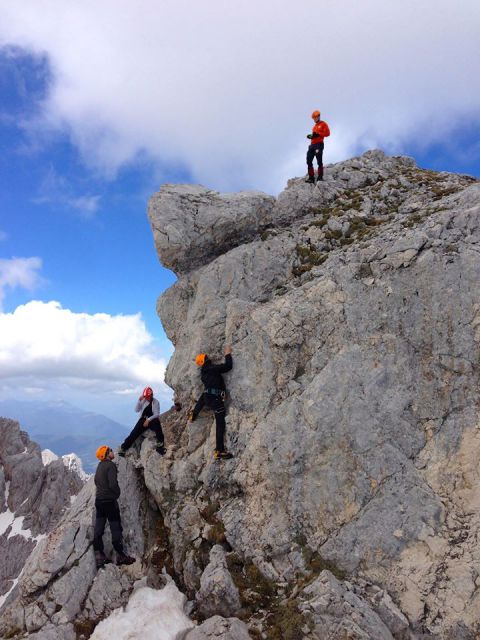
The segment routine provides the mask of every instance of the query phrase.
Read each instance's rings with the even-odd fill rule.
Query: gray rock
[[[164,265],[176,271],[188,271],[205,263],[206,256],[210,259],[253,237],[271,222],[270,214],[276,199],[261,192],[244,192],[237,194],[221,194],[200,186],[184,185],[164,185],[161,189],[150,201],[148,211],[157,250]]]
[[[92,545],[95,489],[92,477],[55,528],[39,542],[27,559],[17,584],[9,599],[9,606],[3,609],[0,615],[0,634],[10,637],[16,637],[25,631],[45,633],[45,640],[71,638],[72,625],[79,623],[89,628],[116,607],[126,604],[134,583],[142,576],[140,562],[122,569],[113,565],[109,565],[97,573]],[[145,550],[143,530],[146,514],[145,493],[135,468],[128,460],[120,460],[119,465],[120,502],[126,547],[130,552],[142,556]],[[112,553],[108,526],[104,539],[107,556]],[[35,634],[40,640],[43,636]]]
[[[218,615],[216,615],[207,620],[194,630],[187,632],[184,640],[251,640],[247,627],[241,620],[234,618],[230,618],[226,619]]]
[[[200,187],[166,185],[151,199],[149,214],[160,259],[180,276],[156,305],[175,350],[165,374],[184,410],[161,417],[170,451],[160,458],[149,437],[120,464],[125,535],[129,549],[143,560],[122,571],[110,566],[92,578],[91,531],[94,492],[88,484],[48,538],[35,547],[0,619],[0,633],[12,636],[13,630],[91,625],[128,600],[134,581],[146,576],[151,586],[161,585],[165,568],[206,616],[236,614],[246,602],[257,611],[251,627],[271,631],[281,598],[302,615],[297,628],[310,640],[327,637],[395,639],[472,637],[477,632],[480,514],[477,362],[480,356],[480,184],[470,177],[419,170],[412,160],[375,151],[326,168],[325,181],[314,186],[293,178],[278,199],[256,193],[223,196]],[[201,350],[221,361],[225,342],[233,345],[234,369],[224,377],[229,391],[226,442],[235,458],[221,463],[212,459],[215,434],[214,416],[206,410],[194,425],[187,425],[187,411],[203,388],[192,357]],[[215,616],[185,635],[188,639],[249,637],[246,625],[239,621]],[[10,434],[6,441],[9,466],[19,465],[25,444]],[[227,562],[218,541],[232,552]],[[0,474],[0,494],[8,492]],[[18,495],[28,487],[18,480]]]
[[[205,616],[220,615],[226,617],[234,616],[239,613],[241,606],[239,594],[238,590],[233,581],[228,569],[224,551],[220,545],[214,545],[210,552],[210,561],[200,579],[200,588],[196,596],[198,603],[200,612]]]
[[[57,626],[49,624],[37,632],[28,634],[28,638],[32,640],[76,640],[77,635],[72,624]]]
[[[350,590],[343,585],[328,571],[323,571],[320,575],[312,584],[305,588],[302,595],[307,599],[299,608],[308,616],[313,625],[311,636],[312,640],[322,640],[329,637],[345,637],[357,640],[393,640],[393,635],[377,614],[366,603]]]
[[[44,467],[39,446],[31,441],[26,433],[21,431],[18,423],[0,417],[0,512],[3,512],[3,524],[0,533],[0,608],[4,605],[28,557],[39,541],[43,537],[51,530],[71,503],[72,498],[79,493],[84,483],[77,473],[68,469],[60,459]]]
[[[216,221],[228,218],[226,202],[193,188],[169,186],[151,201],[150,216],[157,230],[168,226],[168,234],[156,239],[160,260],[180,275],[175,285],[161,296],[157,308],[175,350],[165,376],[186,408],[202,389],[192,357],[201,350],[220,361],[224,343],[233,344],[234,370],[225,377],[230,394],[227,421],[227,445],[235,453],[234,461],[220,465],[212,463],[214,417],[205,411],[198,426],[178,437],[175,457],[159,470],[144,462],[146,484],[164,513],[170,529],[176,571],[186,570],[192,587],[203,561],[178,523],[186,505],[196,506],[201,514],[206,500],[217,505],[215,517],[224,525],[226,542],[242,557],[250,559],[275,581],[293,581],[299,570],[298,554],[306,549],[355,577],[362,576],[392,598],[398,613],[390,617],[386,603],[370,610],[397,634],[406,620],[433,633],[447,633],[461,617],[473,629],[475,602],[472,578],[456,553],[476,557],[472,544],[464,540],[448,553],[450,571],[460,578],[438,583],[449,545],[445,519],[462,511],[466,489],[456,489],[454,479],[466,462],[459,454],[473,440],[477,386],[474,370],[480,354],[479,184],[469,177],[418,170],[413,160],[373,151],[353,160],[326,167],[325,182],[314,187],[294,178],[269,209],[268,227],[260,238],[254,224],[225,241],[225,226],[216,236]],[[190,203],[181,213],[182,203],[199,197],[209,204],[199,229],[194,229]],[[480,528],[476,516],[468,518],[470,540]],[[456,460],[440,478],[439,467],[455,453]],[[449,606],[443,588],[454,598],[456,614]],[[214,248],[203,238],[216,237]],[[257,219],[253,202],[250,219]],[[179,254],[180,263],[169,256]]]

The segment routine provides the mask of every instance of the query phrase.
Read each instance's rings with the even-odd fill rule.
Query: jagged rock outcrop
[[[0,417],[0,607],[5,602],[7,595],[15,584],[28,556],[35,547],[55,525],[64,511],[71,505],[71,501],[79,492],[83,485],[83,481],[76,469],[66,467],[62,460],[53,460],[48,464],[44,465],[41,452],[37,444],[31,441],[26,433],[21,431],[18,423]]]
[[[209,562],[202,574],[200,578],[200,588],[197,593],[197,599],[199,603],[199,610],[203,616],[207,618],[218,614],[225,617],[234,616],[240,612],[241,608],[241,604],[238,589],[235,584],[229,571],[225,554],[223,549],[220,545],[216,545],[210,550]]]
[[[185,569],[195,590],[195,557],[200,571],[206,558],[193,550],[205,519],[201,512],[216,504],[215,516],[231,549],[277,584],[294,581],[309,569],[305,556],[330,563],[351,580],[366,579],[389,593],[416,634],[459,634],[461,629],[477,630],[479,557],[475,542],[480,530],[477,462],[480,437],[478,414],[480,184],[470,177],[422,170],[409,158],[390,158],[378,151],[328,168],[325,182],[313,188],[295,179],[266,211],[264,196],[252,203],[250,219],[243,216],[237,241],[215,226],[213,207],[219,196],[207,190],[165,187],[151,199],[149,212],[160,260],[176,270],[180,279],[159,298],[158,310],[167,333],[176,346],[165,377],[187,407],[201,389],[192,357],[201,350],[221,359],[224,343],[234,345],[234,371],[227,376],[229,390],[228,439],[236,459],[219,465],[211,460],[213,444],[212,416],[208,414],[183,432],[174,461],[166,461],[161,480],[145,466],[145,481],[165,515],[172,534],[175,567],[180,574]],[[200,202],[194,224],[180,209],[187,198]],[[168,244],[175,228],[175,260]],[[215,249],[206,250],[215,227]],[[174,506],[166,502],[173,489],[177,497]],[[188,263],[194,246],[203,250]],[[189,527],[182,526],[188,510]]]
[[[230,618],[226,619],[216,615],[206,621],[197,628],[187,633],[184,640],[251,640],[246,624],[236,618]]]
[[[38,640],[47,640],[50,636],[61,639],[85,633],[89,635],[97,623],[114,609],[127,603],[135,581],[143,575],[138,562],[121,570],[113,563],[97,574],[92,544],[95,489],[92,477],[81,491],[72,505],[52,532],[41,540],[28,558],[21,575],[0,616],[0,636],[16,637],[26,632],[38,634]],[[146,507],[143,488],[134,466],[119,462],[122,494],[120,504],[122,509],[125,541],[131,553],[141,559],[145,550],[144,526],[148,520],[149,513]],[[107,526],[106,539],[106,553],[111,555],[112,550],[108,540],[109,533]]]
[[[111,568],[95,575],[92,571],[91,528],[93,492],[89,484],[53,533],[34,551],[13,595],[9,614],[0,615],[0,631],[40,632],[38,608],[46,618],[43,629],[56,629],[63,640],[72,630],[87,637],[101,618],[127,601],[136,579],[146,575],[149,585],[160,589],[165,569],[189,598],[187,609],[201,623],[184,635],[189,640],[215,637],[295,640],[339,637],[407,640],[432,638],[473,639],[478,632],[480,556],[477,543],[480,530],[478,371],[480,332],[480,184],[471,177],[421,170],[408,157],[389,158],[377,150],[327,168],[325,182],[313,187],[296,178],[277,199],[258,193],[222,195],[200,187],[166,185],[150,202],[149,213],[160,260],[178,273],[178,281],[158,299],[158,312],[176,349],[167,369],[167,380],[185,409],[162,416],[169,452],[160,458],[148,437],[119,466],[125,527],[136,526],[127,539],[143,562],[126,569]],[[187,424],[187,410],[202,388],[192,357],[201,350],[220,360],[225,342],[233,345],[234,369],[226,377],[229,393],[226,441],[235,458],[214,462],[214,417],[206,411],[192,424]],[[111,603],[99,596],[112,590]],[[78,573],[82,586],[74,590]]]

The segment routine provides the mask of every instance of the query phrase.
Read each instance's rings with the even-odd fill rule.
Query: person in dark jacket
[[[212,363],[207,354],[202,353],[197,355],[195,359],[196,364],[201,367],[200,376],[205,388],[205,390],[199,398],[189,416],[190,421],[194,421],[204,406],[213,409],[216,423],[216,447],[214,454],[214,459],[229,459],[233,457],[224,447],[225,421],[226,410],[224,401],[226,393],[226,389],[222,374],[232,370],[232,360],[231,349],[228,345],[225,349],[225,363],[217,365]]]
[[[147,429],[152,430],[155,434],[157,443],[156,450],[160,455],[164,455],[166,451],[164,444],[164,437],[159,417],[160,415],[160,405],[157,399],[154,397],[152,387],[145,387],[136,404],[135,411],[142,414],[131,432],[122,444],[118,452],[120,456],[124,457],[126,452],[132,445],[137,438]]]
[[[100,461],[95,472],[96,498],[95,503],[96,511],[93,546],[97,568],[103,567],[108,561],[104,553],[103,536],[107,519],[110,527],[113,546],[116,552],[117,565],[132,564],[136,560],[126,554],[123,545],[122,528],[119,507],[117,501],[120,495],[120,489],[117,479],[117,466],[113,463],[114,453],[110,447],[103,445],[97,449],[96,456]]]

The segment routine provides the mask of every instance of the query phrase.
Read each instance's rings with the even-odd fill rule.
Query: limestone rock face
[[[303,594],[304,600],[300,606],[301,611],[308,613],[313,623],[311,638],[321,640],[327,637],[340,637],[355,638],[359,640],[393,640],[393,638],[410,637],[402,632],[408,632],[408,621],[392,603],[385,607],[385,616],[388,610],[388,620],[390,628],[383,622],[382,617],[371,608],[368,603],[356,594],[353,589],[341,584],[330,572],[324,571],[317,579],[304,589]]]
[[[28,632],[40,640],[68,640],[84,630],[93,630],[97,622],[114,609],[127,603],[135,581],[143,575],[139,562],[121,569],[112,563],[97,573],[92,544],[95,489],[92,477],[52,531],[41,539],[28,558],[14,588],[0,614],[0,637],[16,637]],[[119,463],[119,482],[122,492],[119,502],[123,517],[123,533],[126,547],[133,556],[142,557],[145,550],[143,527],[146,518],[144,493],[135,467],[122,459]],[[108,524],[104,540],[107,557],[112,555]]]
[[[71,501],[80,491],[83,485],[83,480],[75,470],[68,469],[61,460],[54,461],[47,465],[43,465],[41,452],[37,444],[31,441],[26,433],[21,431],[18,423],[0,417],[0,607],[4,604],[8,594],[13,587],[30,553],[58,521],[65,510],[70,507]]]
[[[255,235],[272,221],[270,215],[276,199],[260,192],[244,192],[236,194],[222,194],[199,186],[185,185],[164,185],[159,193],[150,200],[148,211],[154,235],[155,243],[163,264],[177,272],[187,271],[206,262]]]
[[[293,178],[278,199],[256,192],[222,195],[197,186],[165,186],[150,201],[149,215],[160,260],[179,275],[175,284],[159,298],[157,309],[175,349],[165,375],[183,408],[162,415],[168,453],[160,457],[148,435],[118,465],[122,490],[121,509],[128,550],[142,560],[128,568],[111,566],[96,574],[92,549],[93,487],[89,482],[52,532],[33,551],[0,616],[0,636],[20,637],[27,632],[41,640],[89,637],[98,621],[128,601],[135,582],[142,578],[150,587],[161,588],[166,570],[189,599],[186,609],[199,624],[181,640],[268,638],[290,640],[331,638],[416,640],[437,639],[474,640],[479,633],[480,576],[480,424],[478,410],[480,338],[480,184],[472,177],[421,170],[411,159],[372,152],[326,168],[325,181],[315,186]],[[228,389],[226,446],[235,456],[229,461],[214,461],[215,429],[213,415],[205,409],[194,423],[187,422],[187,411],[203,389],[193,359],[197,352],[207,352],[214,361],[222,361],[225,343],[233,347],[233,370],[225,376]],[[0,492],[6,493],[7,472],[0,476]],[[19,451],[7,441],[12,462]]]
[[[327,168],[324,182],[313,187],[295,178],[275,201],[255,192],[248,195],[249,208],[236,234],[237,207],[230,196],[221,197],[198,187],[165,187],[151,199],[149,213],[160,261],[177,272],[178,280],[158,301],[158,312],[175,349],[165,376],[186,409],[203,389],[192,357],[201,350],[220,362],[225,342],[233,345],[234,369],[226,377],[228,389],[227,445],[236,457],[224,463],[213,462],[214,420],[207,410],[190,426],[178,416],[169,437],[176,451],[155,470],[142,452],[145,480],[170,529],[174,567],[194,591],[208,562],[200,540],[208,540],[212,528],[221,529],[227,546],[274,584],[294,583],[300,575],[311,575],[325,562],[355,584],[362,580],[375,586],[408,622],[410,632],[421,636],[477,632],[479,553],[475,541],[480,532],[478,453],[480,445],[478,394],[480,267],[480,185],[472,177],[421,170],[410,158],[388,157],[378,150]],[[385,617],[383,637],[399,633],[399,617]],[[252,589],[244,584],[244,600]]]
[[[251,640],[247,627],[242,621],[235,618],[231,618],[225,619],[218,615],[209,619],[195,629],[187,633],[184,640]]]
[[[197,594],[197,598],[200,604],[199,608],[202,614],[206,616],[218,614],[227,617],[238,614],[241,608],[241,604],[238,591],[228,570],[225,554],[221,545],[215,545],[210,552],[210,561],[203,573],[200,579],[200,588]]]

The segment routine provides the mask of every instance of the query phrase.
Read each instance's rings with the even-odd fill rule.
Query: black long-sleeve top
[[[119,498],[120,494],[120,489],[117,478],[117,466],[110,460],[102,460],[98,465],[95,474],[96,498],[100,500],[115,500]]]
[[[225,356],[225,363],[216,365],[209,360],[207,360],[201,369],[201,379],[206,389],[214,389],[225,390],[225,385],[222,374],[231,370],[233,365],[232,356],[229,354]]]

